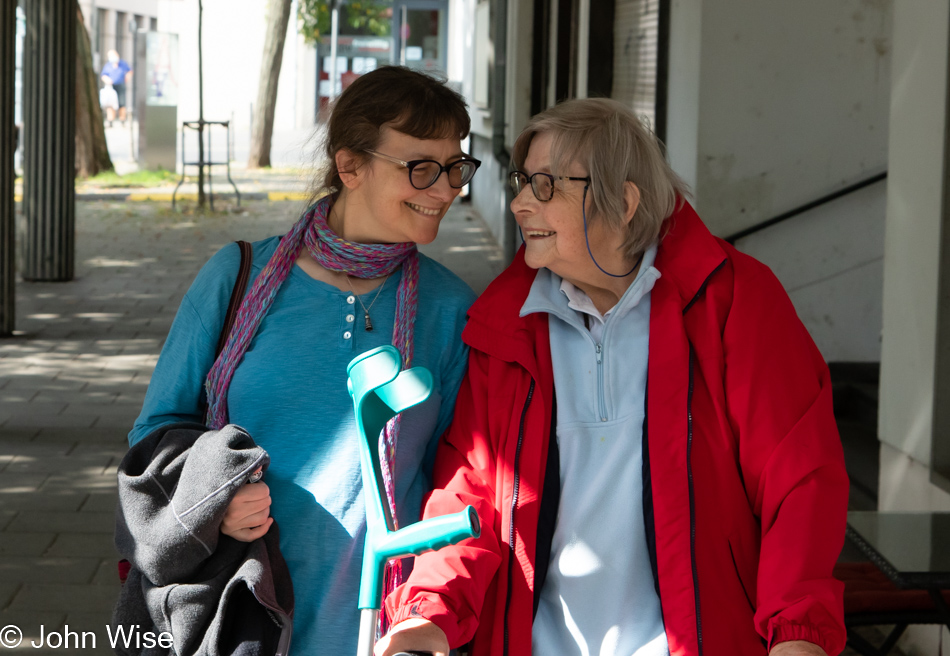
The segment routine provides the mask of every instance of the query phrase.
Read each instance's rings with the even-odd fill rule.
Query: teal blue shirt
[[[353,294],[313,279],[295,265],[277,294],[234,375],[228,397],[229,421],[245,428],[272,459],[264,478],[272,493],[271,513],[280,527],[281,549],[289,567],[294,587],[295,609],[292,654],[351,654],[356,652],[359,621],[357,602],[365,525],[365,515],[356,426],[346,384],[346,366],[354,356],[375,347],[391,343],[397,290],[402,269],[393,272],[376,297],[376,289],[360,298],[372,314],[373,331],[364,331],[364,311]],[[403,414],[395,462],[397,513],[401,526],[418,520],[437,441],[450,422],[457,392],[466,367],[467,351],[460,339],[466,313],[475,296],[471,289],[448,269],[419,254],[419,284],[413,365],[426,367],[434,376],[434,390],[429,400]],[[132,445],[158,427],[176,421],[201,421],[202,386],[211,365],[241,257],[236,243],[224,247],[204,266],[183,299],[151,379],[142,411],[128,437]],[[276,249],[278,236],[255,243],[251,284]]]

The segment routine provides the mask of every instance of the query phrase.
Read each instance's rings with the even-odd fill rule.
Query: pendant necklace
[[[373,330],[373,326],[369,312],[379,297],[382,289],[388,279],[389,275],[385,277],[380,285],[376,295],[368,307],[364,305],[359,295],[355,291],[349,278],[348,274],[344,273],[349,287],[364,311],[365,322],[364,323],[364,328],[366,332],[370,332]]]

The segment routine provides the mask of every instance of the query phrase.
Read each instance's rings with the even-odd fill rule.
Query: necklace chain
[[[368,307],[364,303],[353,287],[349,275],[344,273],[347,283],[360,305],[364,311],[364,328],[366,332],[370,332],[373,330],[373,326],[369,312],[379,297],[382,289],[388,279],[389,275],[385,277],[379,287],[376,295]]]

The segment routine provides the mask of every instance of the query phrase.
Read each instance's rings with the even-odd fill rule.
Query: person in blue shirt
[[[110,82],[118,97],[118,116],[120,121],[124,123],[126,119],[126,85],[132,74],[131,68],[125,60],[121,59],[117,51],[113,49],[108,51],[107,56],[108,60],[101,72],[102,83]],[[107,110],[107,119],[110,125],[114,118],[114,114]]]
[[[387,497],[400,526],[418,521],[438,438],[449,424],[468,355],[460,336],[474,293],[452,272],[417,252],[416,245],[435,240],[442,217],[480,163],[461,151],[460,140],[469,133],[469,118],[463,98],[437,80],[402,67],[384,67],[359,77],[338,99],[330,118],[324,147],[329,166],[320,188],[330,193],[315,201],[288,234],[254,243],[251,281],[224,350],[216,359],[215,350],[240,262],[239,246],[230,244],[210,258],[184,297],[154,371],[143,408],[128,438],[132,445],[160,427],[178,421],[204,421],[213,429],[230,422],[244,427],[271,458],[262,482],[245,485],[232,501],[220,531],[237,540],[252,542],[278,523],[281,550],[291,572],[295,601],[292,654],[355,653],[359,628],[358,591],[366,525],[356,424],[346,384],[346,365],[358,354],[387,343],[398,347],[405,366],[425,366],[434,376],[434,390],[428,400],[405,413],[381,435]],[[389,583],[400,581],[396,570]]]

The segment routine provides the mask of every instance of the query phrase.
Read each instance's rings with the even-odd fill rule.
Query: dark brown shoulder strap
[[[253,254],[251,243],[244,241],[237,241],[241,254],[241,261],[238,275],[233,288],[226,316],[218,342],[215,354],[215,360],[224,348],[232,328],[246,290],[250,275]]]

